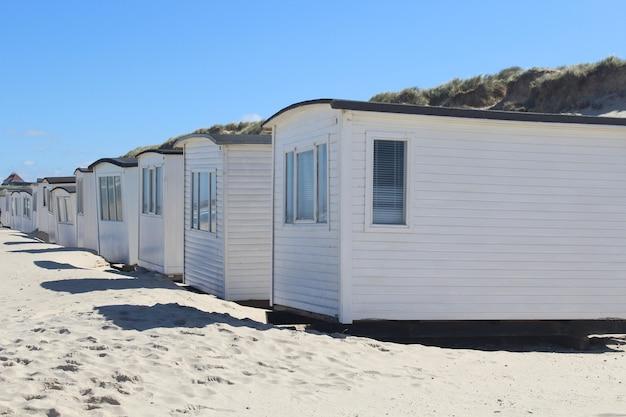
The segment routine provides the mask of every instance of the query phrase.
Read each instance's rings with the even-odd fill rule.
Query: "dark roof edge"
[[[172,144],[173,147],[178,146],[179,143],[185,140],[195,138],[202,138],[207,139],[218,145],[245,144],[271,144],[271,135],[253,135],[221,134],[217,134],[213,135],[204,133],[191,133],[177,137]]]
[[[24,192],[32,196],[32,190],[30,189],[17,189],[13,190],[10,190],[10,194],[19,193]]]
[[[300,102],[288,106],[276,113],[264,122],[263,126],[267,125],[271,120],[288,111],[303,106],[315,104],[329,104],[333,109],[416,115],[437,116],[494,120],[577,124],[604,125],[626,126],[626,118],[545,113],[519,112],[496,110],[486,110],[462,108],[429,106],[422,106],[407,104],[397,104],[335,99],[319,99]]]
[[[173,155],[182,155],[183,151],[180,149],[149,149],[141,152],[136,155],[135,154],[135,158],[139,158],[139,156],[140,156],[147,153],[154,153],[166,155],[172,154]]]
[[[74,183],[75,181],[75,176],[60,176],[58,177],[45,177],[41,179],[42,181],[40,182],[46,181],[50,184],[59,184]]]
[[[57,186],[53,188],[52,187],[51,192],[53,192],[58,189],[63,190],[71,194],[76,193],[76,186]]]
[[[267,119],[262,123],[262,127],[266,127],[269,122],[273,119],[279,116],[284,113],[296,108],[305,106],[309,105],[322,104],[330,104],[335,100],[328,98],[323,98],[319,99],[307,100],[292,104],[282,109],[275,113]]]
[[[109,163],[123,168],[138,167],[138,161],[134,158],[102,158],[95,161],[88,166],[88,169],[93,170],[94,167],[102,163]]]
[[[93,173],[93,170],[88,168],[79,167],[75,169],[74,173],[78,172],[85,173]]]

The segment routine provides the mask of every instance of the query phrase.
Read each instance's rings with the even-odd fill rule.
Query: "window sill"
[[[162,214],[146,213],[141,213],[141,216],[145,217],[154,218],[162,218]]]
[[[392,233],[408,233],[412,231],[412,228],[407,224],[403,225],[383,224],[369,224],[365,226],[365,231],[368,232]]]

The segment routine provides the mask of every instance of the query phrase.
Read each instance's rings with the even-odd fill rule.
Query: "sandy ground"
[[[127,276],[103,269],[100,258],[88,253],[40,243],[4,228],[0,232],[0,416],[180,416],[490,416],[626,416],[626,357],[619,337],[601,349],[585,353],[569,351],[489,351],[392,344],[364,338],[333,336],[275,327],[263,323],[265,311],[246,307],[187,291],[154,274]]]

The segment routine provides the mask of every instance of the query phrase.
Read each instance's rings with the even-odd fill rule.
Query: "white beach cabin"
[[[54,226],[49,226],[55,229],[56,243],[66,247],[77,247],[76,236],[76,185],[66,185],[64,186],[56,186],[52,189],[50,194],[52,203],[54,208]]]
[[[264,125],[273,129],[274,169],[274,216],[273,303],[276,309],[286,308],[331,317],[343,323],[371,319],[396,320],[549,320],[626,318],[626,119],[443,108],[323,99],[294,104],[273,115]]]
[[[139,202],[137,160],[133,158],[104,158],[96,161],[88,167],[95,177],[98,214],[98,240],[99,254],[110,262],[136,265],[138,261],[138,200]]]
[[[56,215],[54,212],[54,203],[50,205],[51,197],[51,190],[57,186],[71,186],[75,185],[75,176],[64,176],[62,177],[47,177],[37,180],[36,191],[38,196],[37,201],[37,217],[36,224],[39,232],[43,234],[42,238],[46,238],[50,243],[57,243],[56,234],[56,223],[57,225]]]
[[[147,269],[168,275],[182,275],[183,269],[184,235],[184,169],[182,149],[158,149],[144,151],[137,155],[141,189],[140,194],[139,223],[138,265]]]
[[[228,135],[190,134],[177,139],[175,146],[184,149],[185,179],[184,281],[190,285],[229,300],[269,300],[271,285],[271,173],[272,169],[271,137],[263,135]]]
[[[85,168],[79,168],[75,170],[76,182],[76,234],[77,246],[99,252],[98,239],[98,214],[95,176],[92,170]]]
[[[10,212],[9,226],[13,229],[26,233],[31,233],[35,231],[35,219],[33,215],[33,204],[32,189],[29,187],[25,187],[20,189],[11,191],[10,197],[12,206]]]
[[[4,189],[0,191],[0,226],[4,227],[8,227],[10,208],[11,210],[10,197],[10,192]]]

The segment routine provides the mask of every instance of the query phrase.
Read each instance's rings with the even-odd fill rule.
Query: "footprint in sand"
[[[0,406],[0,416],[14,416],[15,414],[15,412],[10,408],[4,406]]]
[[[104,395],[106,396],[93,396],[89,397],[86,401],[88,404],[95,405],[107,404],[110,405],[120,405],[120,402],[112,396]]]
[[[91,336],[89,336],[82,338],[78,339],[79,342],[86,342],[97,343],[97,339],[95,337]]]
[[[214,383],[230,385],[234,385],[234,382],[228,380],[220,377],[218,376],[206,376],[205,378],[201,379],[192,379],[192,383],[197,384],[203,385],[204,384],[210,384]]]
[[[27,394],[23,396],[26,401],[29,401],[45,399],[47,396],[43,394]]]
[[[81,369],[79,367],[81,364],[76,361],[70,360],[66,360],[66,364],[57,366],[57,367],[52,369],[57,369],[62,370],[66,372],[77,372]]]

